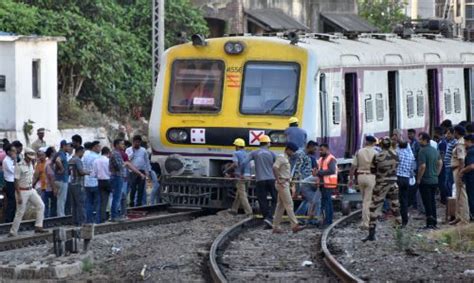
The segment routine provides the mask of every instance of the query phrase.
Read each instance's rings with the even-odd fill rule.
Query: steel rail
[[[191,220],[197,217],[207,215],[207,211],[195,209],[193,210],[184,212],[180,212],[164,215],[152,216],[144,218],[134,219],[128,220],[124,222],[102,223],[94,226],[95,234],[103,234],[151,226]],[[51,230],[48,233],[14,237],[15,238],[8,238],[4,240],[0,240],[0,252],[17,249],[30,246],[45,244],[53,241],[53,234]],[[73,228],[66,229],[67,237],[71,237]]]
[[[336,229],[336,227],[352,220],[360,216],[362,211],[358,210],[345,217],[341,218],[325,229],[321,238],[321,248],[324,256],[323,260],[327,266],[333,273],[335,275],[343,282],[365,282],[355,275],[351,273],[340,263],[336,259],[331,253],[328,247],[328,243],[330,234]]]
[[[68,225],[72,225],[72,215],[67,215],[69,216],[57,217],[45,218],[43,222],[43,228],[53,228]],[[145,211],[149,212],[164,211],[169,209],[169,204],[162,203],[160,204],[143,206],[135,207],[131,207],[126,211]],[[33,230],[35,226],[35,219],[22,221],[20,227],[19,231],[26,231]],[[0,235],[8,234],[12,225],[12,222],[0,224]]]

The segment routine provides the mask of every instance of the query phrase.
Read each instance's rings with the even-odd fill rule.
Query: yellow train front
[[[149,135],[153,153],[152,161],[160,164],[164,177],[162,184],[162,194],[165,200],[173,204],[191,206],[220,208],[228,206],[231,199],[233,184],[222,178],[223,166],[231,161],[234,148],[232,144],[235,138],[244,138],[249,149],[258,146],[258,137],[264,134],[270,135],[276,150],[282,149],[285,139],[283,132],[288,124],[288,118],[293,116],[301,117],[305,84],[307,57],[307,51],[303,48],[290,44],[290,40],[274,37],[270,38],[258,37],[230,37],[204,40],[201,36],[194,36],[192,42],[174,47],[166,51],[162,59],[162,65],[157,84],[150,121],[150,131]]]

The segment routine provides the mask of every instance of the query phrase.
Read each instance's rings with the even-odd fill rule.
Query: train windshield
[[[220,111],[222,94],[224,69],[224,62],[215,60],[178,60],[173,63],[172,77],[170,90],[169,111],[173,113],[210,113]]]
[[[250,62],[246,64],[244,71],[244,82],[241,101],[240,112],[244,114],[271,115],[293,115],[296,111],[296,105],[297,99],[300,68],[299,64],[295,63],[259,62]]]

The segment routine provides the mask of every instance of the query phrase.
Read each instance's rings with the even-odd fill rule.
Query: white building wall
[[[5,130],[15,130],[15,95],[16,91],[15,74],[16,67],[15,62],[15,42],[0,42],[0,75],[4,75],[6,78],[6,84],[5,91],[0,91],[0,129]]]
[[[405,9],[405,15],[414,19],[418,18],[419,19],[424,19],[431,18],[435,17],[435,0],[410,0],[406,1],[407,5]]]
[[[16,110],[16,121],[15,130],[21,131],[25,122],[29,120],[34,121],[34,130],[43,127],[52,132],[56,132],[58,127],[57,114],[58,108],[57,103],[58,99],[57,94],[57,42],[53,41],[16,41],[15,50],[16,59],[15,63],[16,67],[16,75],[17,79],[15,89],[16,87],[17,102],[15,106]],[[40,90],[41,98],[33,98],[32,61],[40,59]]]

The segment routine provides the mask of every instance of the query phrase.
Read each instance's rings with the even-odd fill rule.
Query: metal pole
[[[160,58],[164,51],[165,42],[164,41],[164,33],[165,27],[164,23],[165,7],[165,0],[152,0],[152,39],[153,43],[152,54],[152,67],[153,69],[152,76],[153,83],[152,81],[153,90],[154,90],[158,76],[159,71],[160,67]]]

